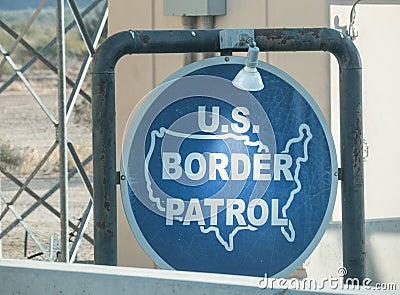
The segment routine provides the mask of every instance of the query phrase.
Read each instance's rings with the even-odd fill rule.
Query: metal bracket
[[[338,168],[338,180],[342,181],[343,179],[343,169],[342,168]]]
[[[363,159],[364,163],[368,158],[369,156],[369,146],[368,142],[364,137],[363,142]]]
[[[121,172],[120,171],[116,171],[116,177],[117,185],[120,185],[121,183],[120,179],[121,175]]]
[[[242,38],[243,35],[247,35],[249,39],[250,38],[255,39],[254,35],[255,37],[254,29],[225,29],[227,30],[222,30],[219,32],[220,48],[221,50],[226,49],[240,49],[247,48],[248,46],[246,42],[247,41]]]

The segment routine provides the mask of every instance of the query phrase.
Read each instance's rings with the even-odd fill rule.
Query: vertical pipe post
[[[58,67],[58,113],[57,138],[59,146],[59,169],[60,191],[60,209],[61,243],[60,251],[61,251],[60,261],[65,262],[69,262],[69,250],[68,227],[68,181],[67,177],[68,173],[67,158],[67,136],[66,113],[66,95],[65,42],[64,4],[64,0],[57,0],[56,8],[57,26],[57,45]]]
[[[343,264],[347,270],[346,278],[358,278],[361,282],[366,276],[365,245],[365,224],[364,201],[363,147],[362,104],[362,82],[361,69],[341,69],[340,74],[340,130],[342,177],[342,232]]]
[[[96,264],[107,265],[117,265],[117,215],[116,192],[117,179],[116,166],[116,158],[115,111],[115,93],[114,72],[98,74],[94,72],[92,76],[93,90],[92,112],[93,120],[93,157],[94,191],[94,260]]]

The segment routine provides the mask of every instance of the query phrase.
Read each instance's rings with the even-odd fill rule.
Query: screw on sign
[[[333,210],[337,184],[337,163],[332,138],[324,118],[316,103],[300,85],[285,73],[265,63],[259,62],[259,70],[265,87],[262,91],[248,92],[234,87],[231,82],[244,63],[242,57],[233,57],[226,61],[222,56],[198,62],[180,69],[141,101],[128,122],[124,138],[121,170],[126,177],[121,186],[125,211],[133,233],[145,251],[161,268],[255,276],[286,276],[299,266],[311,253],[322,237]]]

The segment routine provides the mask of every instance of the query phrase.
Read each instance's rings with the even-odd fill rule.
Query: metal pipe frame
[[[43,157],[35,168],[33,172],[29,175],[25,181],[19,188],[17,192],[7,204],[14,204],[20,196],[25,190],[28,186],[29,184],[42,167],[53,153],[57,146],[57,145],[56,141],[49,149]],[[0,217],[0,222],[8,212],[8,207],[7,207],[1,212]]]
[[[0,51],[1,53],[12,68],[16,75],[18,76],[37,103],[46,115],[51,122],[55,125],[58,123],[52,114],[47,108],[46,106],[41,99],[32,86],[28,81],[24,75],[18,68],[18,67],[11,57],[10,55],[0,43]]]
[[[220,52],[219,35],[220,30],[187,30],[161,31],[122,31],[108,38],[96,52],[93,63],[92,90],[94,186],[94,230],[95,264],[117,265],[117,217],[116,190],[117,182],[115,132],[115,67],[120,58],[129,54],[208,52]],[[365,255],[364,178],[363,170],[362,99],[361,61],[357,49],[349,38],[338,31],[328,28],[294,28],[292,29],[255,29],[255,40],[261,51],[273,52],[284,51],[326,51],[332,53],[339,63],[340,75],[340,121],[341,159],[343,243],[343,264],[348,270],[346,277],[364,279],[366,275]],[[228,51],[242,51],[246,49],[233,48]]]
[[[61,253],[60,260],[67,262],[74,262],[83,238],[93,245],[93,240],[86,232],[92,211],[93,195],[93,189],[84,167],[93,159],[91,155],[81,162],[72,142],[67,142],[67,124],[79,94],[91,103],[91,96],[81,88],[91,63],[94,51],[98,44],[107,20],[108,14],[107,1],[101,0],[94,0],[80,13],[74,0],[67,0],[74,18],[69,24],[65,26],[64,13],[64,0],[56,0],[57,34],[42,49],[36,50],[23,38],[45,5],[47,0],[42,0],[39,6],[28,21],[22,33],[18,34],[0,19],[0,27],[15,40],[8,51],[0,44],[0,53],[4,57],[0,62],[0,67],[7,62],[15,72],[0,88],[0,94],[18,78],[22,81],[35,100],[56,129],[56,142],[52,145],[39,163],[24,182],[23,182],[0,166],[0,172],[16,184],[19,188],[15,195],[8,201],[6,197],[0,193],[0,202],[5,202],[6,207],[0,209],[0,222],[10,210],[16,219],[3,230],[0,227],[0,245],[2,239],[19,224],[21,224],[40,250],[47,260],[53,260],[52,249],[49,255],[25,221],[26,217],[42,205],[61,220]],[[58,76],[59,87],[58,120],[48,109],[27,79],[24,74],[38,59]],[[65,34],[76,26],[81,31],[83,41],[88,49],[88,53],[84,57],[78,75],[74,81],[66,75],[65,66]],[[41,197],[29,188],[29,184],[57,147],[59,148],[60,166],[59,182],[48,191]],[[79,172],[82,181],[88,192],[90,199],[83,212],[78,226],[68,219],[68,180]],[[83,19],[101,3],[104,3],[99,20],[96,27],[92,33],[92,37],[88,36],[88,31],[84,23]],[[34,56],[20,68],[16,65],[11,55],[19,43]],[[20,214],[13,205],[19,198],[24,191],[31,196],[36,202]],[[57,66],[44,56],[47,50],[57,43],[58,64]],[[50,197],[58,190],[60,190],[60,212],[46,201]],[[69,150],[76,167],[68,174],[66,158]],[[73,229],[74,241],[69,241],[68,228]],[[66,84],[72,87],[68,100],[66,100]],[[69,250],[69,242],[73,243]]]
[[[74,84],[67,103],[67,112],[66,119],[68,123],[68,121],[72,112],[74,106],[82,87],[85,78],[88,71],[94,55],[88,52],[84,58],[75,83]],[[108,5],[109,4],[105,3],[100,16],[100,21],[95,29],[92,37],[94,41],[91,45],[97,48],[99,42],[108,18]],[[91,100],[88,101],[91,102]]]
[[[49,257],[44,247],[37,238],[35,234],[29,227],[23,219],[16,210],[15,210],[13,205],[11,204],[7,204],[7,206],[14,216],[18,219],[20,224],[24,227],[25,231],[26,231],[37,246],[41,251],[46,258],[49,259]],[[0,199],[5,203],[7,203],[7,201],[3,194],[0,191]]]
[[[19,43],[32,25],[41,11],[45,5],[47,1],[48,0],[42,0],[42,1],[29,20],[21,34],[20,33],[11,46],[11,47],[8,52],[11,55],[17,47]],[[1,69],[5,62],[5,59],[3,59],[0,63],[0,69]]]
[[[58,70],[56,66],[52,63],[43,55],[50,47],[51,42],[49,43],[39,51],[32,47],[28,42],[22,38],[19,42],[22,46],[34,56],[31,60],[22,67],[21,66],[20,72],[23,73],[38,59],[39,60],[52,71],[57,74]],[[0,19],[0,27],[6,32],[14,39],[18,39],[20,35],[19,35],[11,28]],[[6,90],[14,81],[18,76],[15,75],[9,78],[0,89],[0,94]],[[82,90],[80,90],[80,94],[87,100],[91,103],[91,98],[89,94]],[[72,79],[66,76],[66,80],[69,86],[74,87],[74,83]],[[11,56],[11,51],[7,53]],[[66,32],[67,34],[67,29]]]
[[[68,148],[75,164],[76,169],[77,169],[82,180],[90,196],[90,199],[82,215],[78,229],[76,231],[76,236],[71,247],[70,253],[69,262],[74,262],[78,253],[79,247],[81,243],[85,233],[87,227],[89,223],[89,219],[92,213],[93,209],[93,188],[87,175],[82,165],[78,154],[76,151],[72,142],[68,142]]]
[[[33,198],[37,201],[28,208],[20,215],[23,221],[25,219],[41,205],[42,205],[58,218],[60,218],[60,212],[51,205],[45,200],[49,199],[60,187],[60,182],[58,182],[50,188],[43,196],[40,196],[27,186],[24,191],[29,194]],[[15,184],[21,188],[24,184],[10,173],[0,166],[0,172]],[[0,232],[0,240],[4,237],[20,223],[20,219],[16,219]],[[78,169],[74,167],[68,174],[68,181],[78,173]],[[84,167],[89,164],[92,160],[92,155],[90,155],[82,161],[81,165]],[[93,240],[88,234],[84,234],[84,238],[91,244],[95,243]],[[79,231],[79,227],[75,225],[72,221],[69,221],[69,226],[76,231]]]
[[[20,44],[23,46],[34,55],[34,56],[18,70],[23,73],[31,67],[38,59],[46,65],[50,69],[57,74],[57,68],[43,56],[50,48],[56,44],[56,37],[53,37],[39,52],[34,50],[32,46],[22,38]],[[81,14],[82,18],[84,18],[100,4],[102,0],[94,0]],[[13,82],[19,78],[18,74],[13,74],[0,88],[0,93],[6,90]],[[15,39],[18,38],[18,34],[0,20],[0,27],[4,29],[8,33]],[[74,19],[69,24],[65,26],[65,33],[67,33],[77,25]],[[87,100],[90,102],[91,98],[87,93],[81,90],[80,94]],[[75,85],[73,81],[67,77],[67,83],[71,86]]]
[[[72,12],[76,23],[84,42],[91,57],[93,55],[95,51],[93,43],[84,23],[81,15],[77,6],[75,2],[75,0],[67,0],[68,3]]]

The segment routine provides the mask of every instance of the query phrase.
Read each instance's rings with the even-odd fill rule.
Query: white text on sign
[[[254,154],[251,162],[247,154],[233,153],[229,156],[223,153],[211,153],[203,154],[195,152],[191,153],[182,161],[181,154],[174,152],[162,152],[162,165],[163,166],[162,175],[162,180],[179,180],[185,174],[190,180],[199,180],[208,174],[208,180],[216,180],[218,174],[221,180],[245,180],[250,176],[251,168],[253,169],[253,180],[262,181],[267,181],[271,180],[271,154]],[[286,181],[294,181],[290,169],[292,162],[292,157],[288,154],[274,154],[273,180],[277,181],[281,180],[282,173]],[[195,172],[192,167],[196,161],[198,168]]]
[[[172,198],[167,200],[166,213],[166,225],[173,225],[173,221],[176,220],[183,222],[183,225],[190,225],[191,222],[196,222],[200,225],[205,225],[203,210],[202,208],[208,208],[210,212],[210,225],[218,225],[218,217],[219,207],[226,207],[226,216],[225,225],[234,225],[235,220],[239,226],[246,226],[245,215],[252,226],[262,226],[269,220],[269,207],[267,202],[262,199],[252,199],[246,209],[245,201],[241,199],[215,199],[211,198],[203,200],[203,207],[200,203],[200,200],[196,198],[191,198],[189,204],[180,199]],[[278,199],[271,199],[271,226],[286,226],[288,222],[287,218],[279,218],[279,208]],[[260,214],[256,214],[255,211],[258,206],[260,209]]]

